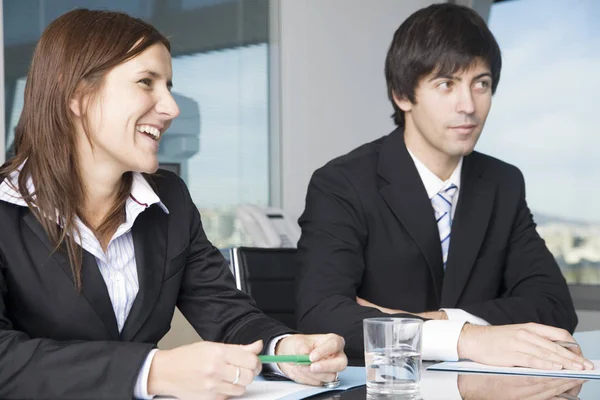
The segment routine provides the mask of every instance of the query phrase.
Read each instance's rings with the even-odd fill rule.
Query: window
[[[266,44],[189,55],[178,56],[173,59],[175,93],[182,112],[166,135],[180,134],[178,127],[190,121],[183,113],[189,110],[183,106],[182,96],[195,104],[190,112],[194,113],[199,109],[199,147],[197,152],[181,159],[183,176],[202,213],[204,226],[212,242],[219,247],[227,247],[249,242],[235,217],[235,206],[244,203],[251,203],[266,206],[269,202],[269,185],[268,86],[267,71],[268,57]]]
[[[176,2],[161,0],[88,0],[84,1],[54,0],[50,3],[45,0],[25,0],[5,3],[3,13],[5,48],[6,147],[8,159],[12,154],[15,128],[21,112],[26,75],[35,45],[43,30],[53,19],[77,6],[89,8],[122,11],[150,22],[171,39],[173,57],[174,83],[173,94],[181,109],[180,116],[166,133],[159,152],[159,162],[167,169],[178,172],[187,183],[193,198],[203,217],[204,227],[209,238],[219,248],[251,244],[235,215],[235,206],[242,203],[252,203],[265,206],[270,202],[269,169],[268,36],[268,0],[187,0]]]
[[[600,232],[600,159],[598,155],[600,137],[597,133],[597,108],[600,103],[600,83],[595,77],[600,68],[600,34],[595,26],[600,14],[600,3],[593,0],[568,1],[517,0],[495,4],[491,8],[489,26],[499,42],[503,55],[502,75],[478,150],[498,157],[519,167],[526,178],[528,202],[541,235],[555,257],[577,300],[577,290],[590,294],[584,296],[589,306],[590,296],[595,298],[597,308],[600,298]]]

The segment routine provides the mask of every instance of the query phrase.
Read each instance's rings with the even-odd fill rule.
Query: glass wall
[[[25,78],[34,47],[45,27],[56,17],[74,8],[81,7],[122,11],[150,22],[171,39],[173,59],[173,93],[182,113],[162,139],[159,157],[162,166],[178,172],[188,184],[193,198],[200,210],[208,237],[220,248],[251,243],[235,217],[235,206],[242,203],[252,203],[265,206],[269,204],[268,45],[268,0],[21,0],[4,2],[3,19],[5,61],[6,139],[7,159],[11,156],[14,132],[22,107]]]
[[[600,30],[596,27],[600,15],[600,2],[593,0],[514,0],[493,5],[490,13],[489,26],[499,42],[503,55],[502,75],[487,124],[477,149],[518,166],[524,174],[527,187],[527,197],[540,233],[558,262],[568,282],[579,285],[600,285],[600,160],[598,153],[600,138],[596,119],[600,102],[600,82],[596,77],[600,67]]]

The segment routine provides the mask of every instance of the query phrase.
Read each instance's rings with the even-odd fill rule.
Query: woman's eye
[[[151,86],[152,81],[150,80],[152,79],[147,78],[143,78],[138,81],[138,83],[141,83],[147,86]]]

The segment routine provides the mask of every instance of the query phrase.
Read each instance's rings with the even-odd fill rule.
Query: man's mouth
[[[462,125],[453,126],[450,128],[454,131],[464,135],[470,134],[475,129],[477,125],[473,124],[464,124]]]
[[[465,124],[461,125],[451,127],[454,129],[472,129],[476,127],[476,125],[474,124]]]

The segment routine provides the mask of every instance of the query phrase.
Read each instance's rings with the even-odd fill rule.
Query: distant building
[[[548,222],[538,225],[538,231],[545,241],[547,246],[556,259],[568,282],[582,284],[600,284],[600,225],[588,225],[564,222]]]

